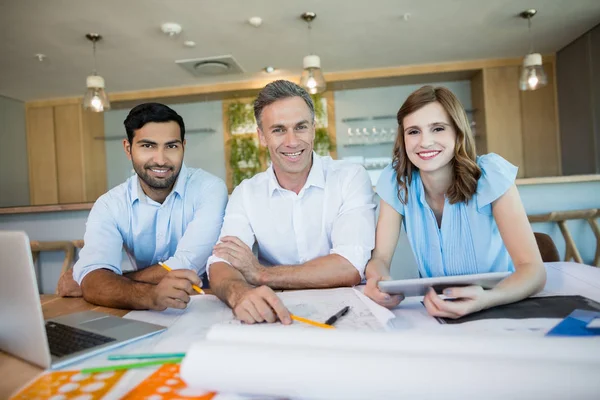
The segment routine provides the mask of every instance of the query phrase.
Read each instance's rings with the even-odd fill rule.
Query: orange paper
[[[149,399],[159,399],[163,400],[182,399],[211,400],[217,393],[201,391],[194,389],[189,389],[179,376],[179,365],[175,364],[165,364],[125,396],[122,400]]]
[[[82,374],[77,371],[58,371],[44,374],[37,379],[10,399],[12,400],[21,399],[48,399],[52,398],[69,399],[82,399],[93,400],[100,399],[110,391],[123,375],[127,371],[119,371],[88,374]]]

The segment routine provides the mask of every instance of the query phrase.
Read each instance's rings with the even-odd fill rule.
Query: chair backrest
[[[560,256],[558,251],[551,237],[547,234],[538,232],[534,232],[534,234],[543,262],[556,262],[560,261]]]
[[[31,241],[30,245],[34,263],[36,262],[39,256],[40,252],[45,251],[62,251],[66,254],[62,266],[61,273],[66,271],[72,267],[74,261],[75,255],[75,247],[71,241]]]

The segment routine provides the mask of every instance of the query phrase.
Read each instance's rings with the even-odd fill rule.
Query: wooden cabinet
[[[520,70],[520,66],[509,66],[485,68],[477,72],[471,80],[472,102],[476,110],[474,116],[478,154],[493,152],[499,154],[510,162],[519,167],[518,178],[529,177],[555,176],[560,174],[560,158],[558,146],[558,125],[557,121],[553,63],[545,63],[544,68],[548,76],[548,86],[531,92],[521,92],[518,87]]]
[[[558,96],[560,115],[561,139],[561,147],[563,163],[563,171],[565,175],[600,173],[600,24],[562,49],[557,54],[557,68]]]
[[[30,201],[31,205],[86,202],[95,201],[106,189],[106,162],[104,142],[100,140],[104,135],[104,125],[103,114],[84,112],[79,103],[52,106],[28,107],[26,111],[27,127],[27,142],[29,171]]]
[[[45,107],[43,108],[33,108],[26,111],[28,165],[29,169],[30,205],[54,204],[58,202],[58,196],[54,120],[54,111],[52,107]]]

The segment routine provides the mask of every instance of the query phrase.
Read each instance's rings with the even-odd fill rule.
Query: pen
[[[346,306],[337,313],[328,319],[327,320],[325,323],[327,325],[333,325],[337,320],[343,316],[349,311],[350,307],[348,306]]]
[[[196,285],[192,285],[193,289],[198,293],[201,294],[205,294],[205,293],[201,288]],[[171,271],[172,269],[164,263],[163,262],[159,262],[158,264],[168,271]]]

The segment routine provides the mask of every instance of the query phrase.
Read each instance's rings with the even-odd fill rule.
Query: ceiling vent
[[[177,64],[196,77],[219,76],[225,75],[240,74],[244,73],[243,69],[231,55],[221,56],[204,58],[180,60],[176,60]]]

